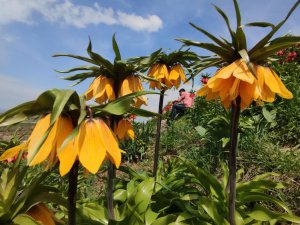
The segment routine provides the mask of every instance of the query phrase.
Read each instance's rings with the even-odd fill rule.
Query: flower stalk
[[[76,197],[77,191],[78,173],[78,166],[79,162],[77,160],[70,171],[68,179],[69,184],[68,191],[68,206],[69,210],[68,211],[68,215],[69,225],[76,225]]]
[[[157,128],[155,144],[154,160],[153,171],[153,176],[155,180],[156,180],[158,164],[159,156],[160,139],[161,131],[161,117],[159,116],[157,120]],[[161,115],[163,111],[163,106],[164,94],[165,90],[163,88],[160,93],[159,106],[158,113]]]
[[[238,95],[235,102],[232,102],[231,109],[232,113],[231,118],[230,142],[229,163],[229,221],[231,225],[235,225],[236,224],[235,219],[235,213],[236,191],[236,154],[237,146],[238,132],[238,128],[240,113],[241,98]]]
[[[113,195],[114,187],[113,180],[115,177],[115,170],[112,162],[109,161],[108,164],[107,179],[108,177],[107,184],[107,203],[108,213],[109,219],[114,220],[115,220],[114,208],[113,199]]]
[[[109,160],[108,164],[107,179],[107,206],[109,219],[114,220],[115,220],[114,208],[113,197],[114,185],[113,180],[115,177],[115,169],[113,163],[112,164]],[[119,80],[115,80],[113,88],[113,91],[116,98],[120,97],[119,96]],[[118,118],[115,116],[111,115],[110,118],[110,128],[113,130],[115,130],[115,125],[118,121]]]

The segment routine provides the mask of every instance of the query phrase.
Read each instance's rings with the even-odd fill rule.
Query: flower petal
[[[20,151],[26,150],[28,145],[28,141],[27,141],[23,143],[22,143],[19,145],[18,145],[6,150],[0,157],[0,161],[2,161],[12,158],[17,155]]]
[[[62,149],[58,155],[59,161],[60,161],[59,168],[60,175],[63,176],[67,174],[71,169],[78,155],[78,148],[75,147],[75,140],[73,139]]]
[[[234,70],[233,75],[234,77],[238,78],[238,79],[251,84],[254,82],[255,78],[244,61],[242,60],[238,67]]]
[[[290,99],[294,98],[293,97],[293,94],[287,89],[277,74],[272,70],[271,70],[275,78],[280,89],[280,92],[276,93],[283,98]]]
[[[101,130],[100,135],[100,136],[104,142],[105,147],[107,156],[116,166],[118,168],[121,162],[121,152],[116,138],[113,134],[113,133],[103,120],[97,120],[99,128]]]
[[[99,128],[96,124],[96,120],[94,119],[89,119],[85,121],[84,121],[80,127],[78,147],[79,149],[79,160],[84,167],[90,172],[94,174],[97,173],[105,157],[106,153],[105,145],[104,144],[100,137],[101,132]]]

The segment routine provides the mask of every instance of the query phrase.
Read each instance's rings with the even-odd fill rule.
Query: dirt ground
[[[34,126],[34,124],[32,123],[21,123],[19,124],[7,127],[0,127],[0,141],[9,141],[12,137],[21,138],[21,140],[26,140],[30,134]]]

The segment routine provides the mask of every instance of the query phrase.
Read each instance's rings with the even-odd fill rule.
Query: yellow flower
[[[267,67],[259,66],[255,66],[257,77],[259,90],[261,94],[260,99],[263,101],[269,102],[273,102],[275,99],[275,94],[279,94],[278,95],[283,98],[289,99],[293,98],[293,94],[287,89],[278,76],[273,70]]]
[[[143,91],[143,87],[141,81],[138,77],[132,74],[128,76],[122,81],[122,82],[120,86],[119,93],[120,96],[124,96],[135,92]],[[147,99],[143,96],[138,96],[135,100],[135,107],[137,107],[139,108],[142,104],[147,105]]]
[[[110,129],[103,120],[97,119],[87,119],[81,123],[77,136],[72,140],[59,152],[58,157],[60,161],[59,169],[62,177],[69,172],[77,158],[83,166],[90,172],[96,174],[106,157],[113,162],[116,166],[118,168],[121,162],[121,151],[119,148],[118,142]]]
[[[129,120],[125,119],[121,119],[118,123],[115,129],[115,132],[117,136],[120,140],[125,139],[129,139],[130,137],[133,141],[135,136],[132,124]]]
[[[162,90],[163,88],[161,84],[160,83],[164,84],[167,88],[171,88],[173,86],[170,80],[169,75],[168,67],[164,64],[154,64],[150,69],[148,73],[148,76],[155,79],[159,81],[160,82],[153,81],[149,81],[150,85],[149,87],[152,89],[158,88],[156,89]]]
[[[89,87],[87,91],[85,93],[86,99],[89,100],[94,97],[96,102],[100,104],[107,101],[108,100],[114,100],[115,98],[115,94],[113,88],[114,83],[113,79],[101,75],[97,77],[96,77]]]
[[[26,213],[27,214],[31,216],[34,219],[43,225],[53,225],[57,224],[55,222],[53,213],[42,203],[38,203],[40,204],[35,205],[29,209]]]
[[[273,70],[267,67],[259,66],[252,64],[253,68],[256,70],[257,80],[247,66],[245,62],[241,59],[235,61],[229,65],[218,70],[214,76],[208,80],[207,84],[199,90],[197,94],[200,96],[206,96],[206,100],[210,100],[219,98],[224,106],[224,107],[228,108],[233,101],[233,104],[239,95],[241,99],[241,109],[243,109],[251,104],[253,100],[261,99],[261,100],[269,102],[273,102],[275,99],[275,93],[284,98],[293,98],[292,92],[288,91],[280,79]]]
[[[179,64],[177,64],[173,66],[172,67],[170,71],[169,79],[172,84],[177,88],[179,88],[181,81],[184,82],[186,81],[186,76],[181,65]]]
[[[46,161],[46,168],[49,168],[54,165],[57,161],[57,152],[61,146],[66,137],[70,134],[73,128],[72,122],[70,117],[64,116],[59,116],[50,131],[49,134],[44,142],[38,150],[34,156],[34,151],[49,127],[51,114],[47,114],[47,115],[43,117],[38,121],[31,134],[27,141],[23,143],[8,150],[1,155],[0,160],[1,161],[5,160],[11,157],[12,154],[16,154],[22,150],[28,150],[28,158],[33,160],[27,163],[31,166],[36,165]]]
[[[26,141],[21,144],[11,148],[5,151],[0,157],[0,161],[9,160],[12,158],[14,158],[20,151],[24,151],[26,150],[27,152],[28,141]]]
[[[201,96],[207,95],[206,100],[211,100],[220,97],[222,104],[227,108],[230,106],[231,102],[235,102],[236,99],[239,95],[241,98],[241,107],[242,109],[249,105],[253,100],[257,98],[256,85],[256,79],[248,68],[245,62],[241,59],[235,61],[229,65],[218,70],[214,76],[210,78],[205,86],[199,90],[197,94]]]

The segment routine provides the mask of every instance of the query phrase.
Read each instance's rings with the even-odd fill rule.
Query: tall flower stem
[[[76,225],[76,195],[77,191],[78,173],[78,166],[79,162],[77,161],[76,161],[70,171],[68,179],[69,184],[68,191],[68,215],[69,225]]]
[[[113,164],[110,160],[108,163],[107,180],[107,203],[108,215],[109,219],[114,220],[115,220],[114,206],[113,199],[113,195],[114,187],[113,180],[115,177],[115,169]],[[119,96],[119,80],[114,80],[114,86],[113,88],[116,100]],[[110,118],[110,127],[114,132],[114,127],[118,119],[116,116],[111,115]]]
[[[238,132],[238,128],[240,113],[240,108],[241,98],[237,96],[236,102],[232,103],[231,110],[232,113],[231,118],[230,142],[229,163],[229,221],[231,225],[235,225],[236,224],[235,219],[235,213],[236,191],[236,152],[237,146]]]
[[[153,175],[155,179],[156,180],[158,164],[159,156],[160,139],[161,131],[161,117],[159,116],[157,120],[157,128],[155,144],[154,160],[153,171]],[[163,110],[163,106],[164,94],[165,90],[161,90],[160,96],[159,103],[158,113],[161,115]]]
[[[114,165],[109,160],[108,165],[108,169],[107,176],[108,180],[107,187],[107,203],[108,213],[109,219],[114,220],[115,220],[114,208],[113,199],[113,193],[114,189],[113,180],[115,176],[115,172]]]

